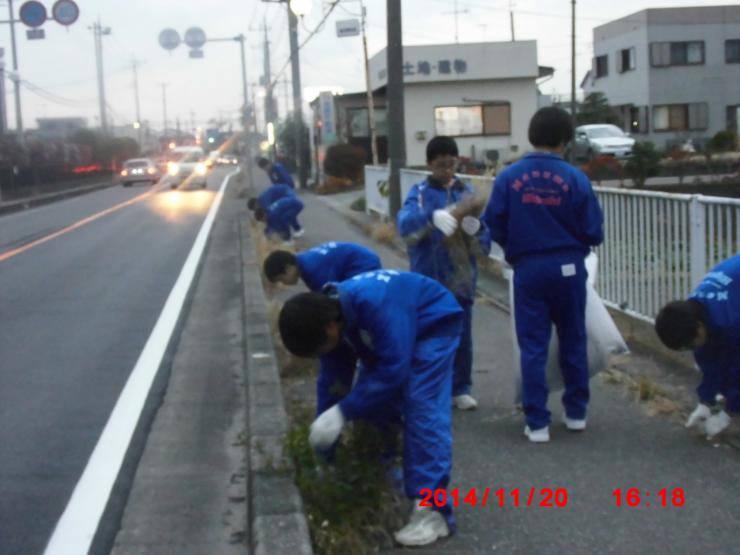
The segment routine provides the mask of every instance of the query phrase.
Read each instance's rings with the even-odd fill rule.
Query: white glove
[[[712,416],[706,420],[705,429],[706,433],[709,438],[716,436],[730,425],[731,419],[729,415],[724,411],[720,411],[720,412]]]
[[[462,220],[460,225],[464,232],[471,236],[473,236],[477,234],[481,227],[480,220],[472,216],[465,216]]]
[[[338,405],[335,405],[319,415],[310,426],[309,442],[314,449],[320,450],[329,448],[339,437],[345,423],[345,419]]]
[[[693,426],[699,423],[702,423],[712,416],[711,411],[709,407],[703,404],[698,404],[694,411],[690,415],[685,425],[688,428]]]
[[[455,231],[457,229],[458,223],[456,219],[449,211],[441,209],[433,211],[432,218],[433,225],[438,229],[446,236],[451,236]]]

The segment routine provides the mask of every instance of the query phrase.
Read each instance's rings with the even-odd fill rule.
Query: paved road
[[[113,407],[145,343],[188,254],[224,174],[220,170],[211,177],[208,191],[171,191],[163,187],[139,186],[109,189],[0,218],[0,423],[0,553],[5,555],[41,553],[82,472]],[[114,207],[121,207],[74,229],[68,227]],[[33,243],[56,232],[61,234],[46,242]]]

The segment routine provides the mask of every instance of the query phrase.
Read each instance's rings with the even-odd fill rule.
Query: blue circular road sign
[[[76,22],[80,14],[80,10],[77,4],[72,0],[57,0],[52,8],[52,18],[62,25],[69,26]]]
[[[158,38],[161,47],[168,50],[173,50],[178,47],[181,41],[179,33],[176,30],[169,28],[162,30]]]
[[[19,13],[20,20],[26,25],[33,28],[39,27],[44,24],[47,18],[47,12],[45,6],[40,2],[33,0],[25,2],[20,8]]]

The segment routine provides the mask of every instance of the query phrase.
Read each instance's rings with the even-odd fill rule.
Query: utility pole
[[[143,132],[141,119],[138,80],[138,63],[136,59],[132,59],[132,64],[134,83],[135,100],[136,118],[135,127],[137,131],[138,140],[139,144],[139,148],[143,150],[142,137],[142,132]]]
[[[576,126],[577,121],[576,114],[576,32],[576,0],[571,0],[572,12],[572,24],[571,47],[571,115],[574,129]],[[574,158],[574,148],[570,148],[570,162],[573,162]]]
[[[294,127],[294,139],[296,147],[296,157],[300,187],[305,189],[307,185],[308,170],[306,162],[303,158],[304,144],[303,124],[302,99],[300,67],[297,27],[298,23],[297,17],[290,8],[289,2],[286,4],[288,15],[291,55],[293,99],[293,114],[295,122]]]
[[[98,21],[93,23],[92,29],[94,34],[97,70],[98,82],[98,91],[100,110],[100,120],[102,133],[105,135],[109,134],[107,115],[104,80],[102,41],[102,36],[111,34],[111,27],[102,27],[99,19]]]
[[[401,20],[402,12],[400,0],[386,0],[387,12],[387,106],[389,161],[390,170],[389,183],[389,208],[390,216],[394,221],[401,204],[400,170],[406,163],[405,128],[404,119],[404,90],[402,24]]]
[[[167,104],[166,89],[168,85],[167,83],[159,83],[162,88],[163,112],[163,134],[166,138],[167,136],[168,119],[167,114]]]
[[[243,33],[233,39],[240,43],[240,49],[242,76],[242,87],[244,107],[242,113],[242,118],[245,137],[245,144],[246,166],[248,169],[249,188],[254,185],[253,167],[254,162],[251,151],[252,131],[251,121],[253,118],[250,108],[248,92],[247,69],[245,49],[245,37]]]
[[[514,17],[513,4],[513,0],[510,0],[510,15],[511,37],[511,41],[515,43],[515,34]]]
[[[364,62],[368,109],[368,113],[370,133],[372,161],[373,165],[378,165],[379,161],[378,159],[376,126],[373,95],[371,86],[369,64],[366,30],[366,10],[362,1],[360,2],[361,12],[361,21]]]
[[[13,4],[13,0],[8,0],[9,13],[11,36],[11,41],[13,65],[13,72],[14,92],[16,119],[16,130],[19,143],[24,145],[23,127],[21,106],[20,85],[20,77],[18,67],[18,60],[15,30],[15,22]]]
[[[270,45],[266,20],[263,20],[263,27],[264,38],[263,49],[263,69],[264,73],[263,77],[265,84],[265,100],[264,104],[265,116],[265,129],[268,123],[276,124],[274,105],[273,88],[271,72]]]
[[[5,62],[0,51],[0,134],[4,134],[8,132],[7,109],[6,99],[5,78],[6,74],[5,69]]]

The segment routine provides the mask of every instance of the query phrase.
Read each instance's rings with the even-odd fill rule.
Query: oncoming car
[[[176,188],[187,180],[189,184],[205,188],[207,184],[207,177],[208,169],[205,163],[205,154],[202,148],[195,146],[189,147],[177,147],[172,152],[174,160],[168,163],[167,172],[170,180],[171,188]]]
[[[124,187],[130,186],[135,182],[148,182],[152,185],[156,183],[159,179],[160,175],[155,163],[151,159],[143,158],[131,159],[124,162],[118,178]]]
[[[635,143],[635,139],[626,134],[617,126],[610,124],[590,124],[577,127],[575,131],[575,137],[573,145],[575,159],[590,159],[602,155],[608,155],[617,158],[630,158]]]

